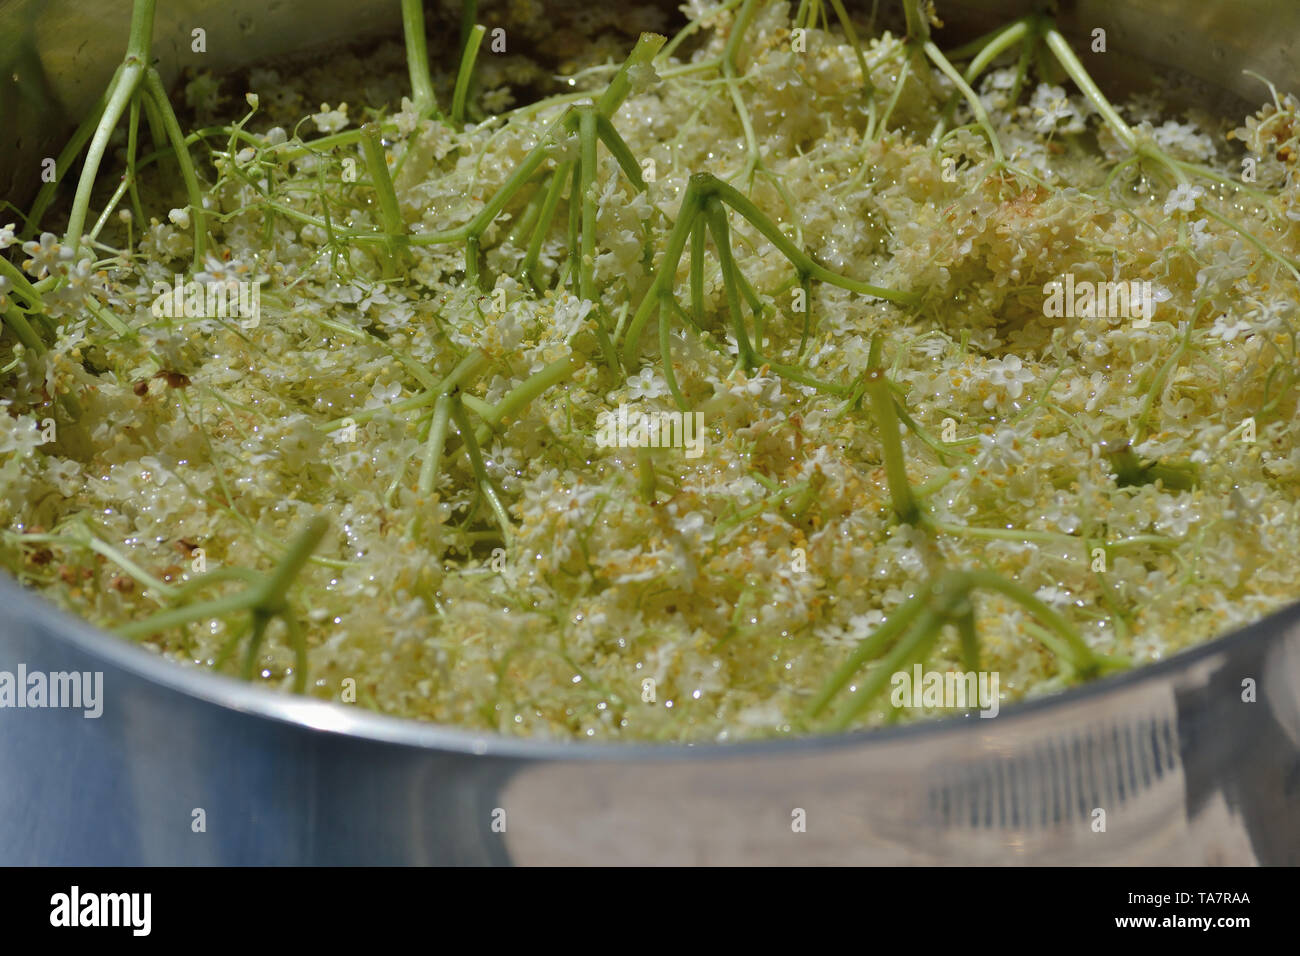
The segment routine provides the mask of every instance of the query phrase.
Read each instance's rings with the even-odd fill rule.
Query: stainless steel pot
[[[816,739],[721,746],[608,746],[519,740],[391,719],[344,706],[281,696],[219,676],[184,668],[97,631],[0,577],[0,671],[102,671],[105,707],[97,720],[77,710],[0,709],[0,863],[126,864],[147,863],[1075,863],[1296,864],[1300,850],[1300,605],[1165,662],[1044,700],[1004,708],[997,720],[964,719]],[[106,83],[125,46],[128,0],[0,0],[0,184],[24,202],[44,156],[56,154],[70,123]],[[1160,68],[1183,71],[1225,91],[1261,100],[1262,88],[1239,72],[1248,66],[1291,88],[1300,88],[1300,7],[1261,0],[1116,0],[1061,3],[1060,20],[1076,38],[1106,28],[1110,52],[1087,62],[1101,76]],[[165,69],[174,70],[194,25],[206,27],[212,68],[397,28],[396,3],[361,1],[234,3],[171,3],[159,10],[156,46]],[[984,30],[1028,9],[1032,3],[944,0],[949,36]],[[1246,679],[1258,686],[1253,703],[1242,699]]]

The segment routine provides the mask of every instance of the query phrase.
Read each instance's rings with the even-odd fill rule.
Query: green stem
[[[732,24],[729,37],[724,49],[722,61],[730,76],[734,77],[740,68],[738,56],[741,42],[757,10],[756,0],[745,0],[744,4]]]
[[[656,478],[651,451],[648,447],[639,447],[636,451],[638,478],[638,492],[643,502],[650,505],[655,504],[656,486]]]
[[[885,622],[860,641],[847,660],[839,665],[806,710],[810,718],[822,713],[833,697],[839,693],[865,663],[879,656],[892,640],[910,627],[931,599],[931,588],[927,586],[893,610]]]
[[[697,325],[702,327],[704,320],[704,259],[707,223],[703,216],[695,216],[690,229],[691,254],[690,263],[690,293],[691,309],[694,321]]]
[[[515,414],[553,386],[568,379],[582,364],[582,359],[571,354],[550,364],[506,394],[495,408],[494,413],[486,419],[490,425],[494,427]]]
[[[595,301],[594,272],[596,213],[595,185],[597,136],[596,131],[596,116],[594,110],[581,110],[579,114],[580,174],[578,182],[579,186],[581,217],[581,235],[578,264],[579,294],[583,300]]]
[[[970,589],[981,588],[998,592],[1019,604],[1057,635],[1070,649],[1069,662],[1076,672],[1084,677],[1093,676],[1107,663],[1097,657],[1082,638],[1064,618],[1030,592],[1004,577],[989,571],[976,570],[961,572]]]
[[[194,260],[196,267],[201,264],[206,251],[207,233],[207,215],[195,170],[177,117],[166,94],[159,74],[156,69],[150,68],[145,72],[144,80],[147,103],[151,102],[161,118],[167,138],[175,153],[190,204],[194,228]]]
[[[632,67],[650,63],[666,42],[666,37],[652,33],[642,33],[629,56],[617,71],[604,92],[596,104],[598,110],[603,117],[611,118],[625,100],[631,89],[628,73]]]
[[[45,354],[45,347],[39,336],[27,320],[26,316],[15,306],[11,304],[4,312],[5,322],[10,328],[21,343],[38,357]]]
[[[44,308],[40,292],[27,278],[19,268],[3,256],[0,256],[0,275],[7,279],[13,287],[13,291],[22,297],[27,303],[30,309],[40,311]]]
[[[758,208],[754,203],[733,187],[709,174],[697,174],[701,181],[701,187],[740,213],[792,263],[799,272],[806,273],[819,280],[848,290],[881,298],[903,305],[915,305],[921,297],[913,293],[903,293],[850,279],[826,269],[792,243]]]
[[[450,395],[443,393],[436,401],[417,487],[420,497],[427,497],[433,493],[439,473],[442,455],[445,445],[447,428],[451,412],[452,402]]]
[[[245,651],[244,661],[241,671],[243,679],[250,681],[254,678],[257,656],[264,639],[271,617],[254,609],[252,624],[252,633]]]
[[[998,164],[1004,163],[1005,159],[998,136],[982,103],[967,82],[945,57],[939,47],[931,41],[927,41],[922,48],[927,57],[941,70],[958,89],[966,99],[979,124],[988,138]]]
[[[903,0],[903,4],[907,29],[907,41],[919,47],[929,41],[930,35],[929,23],[921,7],[925,0]]]
[[[423,7],[423,0],[401,0],[402,15],[407,61],[414,103],[420,116],[429,117],[436,113],[437,107],[428,58]]]
[[[390,275],[395,274],[398,249],[405,243],[408,231],[402,215],[378,130],[370,123],[363,127],[361,142],[372,185],[376,192],[381,217],[387,240],[387,257]]]
[[[141,81],[144,71],[144,61],[128,55],[127,62],[119,69],[110,85],[106,106],[90,142],[73,202],[64,241],[73,249],[74,259],[79,250],[93,188],[110,137]]]
[[[558,205],[562,197],[566,181],[571,175],[570,162],[561,163],[552,174],[546,190],[544,202],[535,224],[525,257],[521,266],[521,276],[537,287],[535,275],[542,246],[551,228]]]
[[[678,216],[659,261],[654,280],[633,316],[627,332],[623,348],[623,363],[630,372],[635,367],[640,337],[662,294],[671,291],[677,268],[696,219],[702,211],[704,200],[696,186],[697,178],[693,176],[682,202]]]
[[[141,104],[138,96],[131,100],[128,121],[128,135],[125,178],[128,184],[132,213],[140,228],[144,228],[146,221],[137,183],[138,173],[136,164],[138,149]]]
[[[294,678],[292,687],[294,692],[301,694],[305,692],[308,666],[306,642],[296,617],[290,613],[286,613],[282,616],[288,635],[290,644],[294,654]]]
[[[459,430],[480,492],[487,501],[492,512],[500,527],[508,548],[513,536],[509,519],[498,497],[485,468],[479,444],[471,427],[463,404],[458,395],[454,395],[451,410],[451,414]]]
[[[880,362],[881,339],[875,336],[870,347],[865,385],[881,440],[892,507],[899,520],[914,525],[920,517],[920,511],[907,478],[905,458],[900,437],[899,423],[890,386]]]
[[[130,623],[116,629],[116,633],[125,638],[136,639],[196,621],[221,618],[236,611],[250,609],[256,604],[257,596],[253,588],[232,595],[158,613],[139,621]]]
[[[688,410],[688,406],[679,388],[674,371],[671,349],[670,322],[671,307],[669,301],[665,298],[661,300],[659,322],[659,341],[662,367],[670,392],[678,406],[684,412]]]
[[[452,124],[458,128],[463,124],[466,101],[475,63],[482,40],[487,29],[482,25],[475,25],[470,32],[465,43],[453,93],[452,116]]]
[[[927,606],[921,610],[913,626],[884,658],[867,674],[858,690],[844,704],[831,720],[829,730],[843,730],[859,715],[886,686],[895,674],[903,670],[916,659],[922,658],[938,636],[942,627],[951,598],[937,607]]]
[[[288,587],[320,543],[330,526],[324,517],[314,516],[293,542],[279,564],[262,586],[254,591],[256,605],[269,614],[279,614],[285,609]]]
[[[734,335],[737,340],[739,364],[749,374],[755,369],[754,351],[745,327],[741,308],[738,272],[732,253],[727,218],[722,204],[712,196],[705,204],[705,211],[717,250],[724,280],[724,288]]]
[[[980,668],[980,650],[973,605],[968,599],[960,602],[958,609],[954,612],[953,617],[957,627],[961,644],[963,666],[969,671],[978,672]]]
[[[1053,27],[1047,27],[1043,39],[1058,61],[1077,86],[1087,97],[1123,143],[1132,151],[1138,151],[1138,143],[1135,133],[1120,116],[1092,79],[1063,36]]]

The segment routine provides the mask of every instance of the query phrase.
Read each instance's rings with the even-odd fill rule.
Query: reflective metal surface
[[[341,705],[284,697],[205,672],[181,668],[58,612],[0,575],[0,670],[98,671],[104,674],[104,712],[93,720],[74,710],[0,709],[0,863],[1068,863],[1297,864],[1300,849],[1300,606],[1156,666],[1030,704],[1003,708],[1001,715],[818,739],[724,746],[599,746],[515,740],[390,719]],[[31,186],[31,157],[56,153],[67,121],[105,82],[124,45],[128,3],[0,2],[0,180],[19,199]],[[1098,2],[1060,5],[1075,36],[1105,26],[1115,67],[1132,69],[1140,54],[1259,99],[1258,86],[1237,72],[1248,65],[1297,88],[1300,6],[1276,12],[1271,2]],[[294,49],[395,25],[397,4],[366,2],[169,4],[159,12],[158,47],[164,54],[206,18],[210,48],[228,64],[278,49]],[[988,28],[1030,4],[944,2],[940,8],[957,32]]]

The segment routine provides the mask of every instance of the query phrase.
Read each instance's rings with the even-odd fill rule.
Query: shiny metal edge
[[[641,761],[763,756],[839,749],[949,733],[977,735],[989,731],[977,718],[956,717],[841,733],[743,741],[657,744],[596,742],[519,737],[397,717],[337,703],[287,694],[166,658],[99,629],[21,587],[8,575],[0,572],[0,604],[11,624],[34,624],[78,650],[166,688],[213,705],[310,730],[428,750],[535,760]],[[1193,670],[1211,657],[1231,654],[1253,643],[1262,647],[1300,624],[1299,601],[1244,627],[1156,662],[1055,693],[1004,705],[995,721],[1000,728],[1055,709],[1062,709]]]

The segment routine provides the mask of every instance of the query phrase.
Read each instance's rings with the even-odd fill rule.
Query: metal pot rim
[[[955,733],[980,734],[980,717],[962,716],[846,732],[774,739],[689,743],[613,743],[519,737],[385,715],[361,707],[284,693],[169,659],[103,631],[22,588],[7,574],[0,573],[0,605],[18,618],[82,652],[154,684],[208,704],[304,729],[424,750],[536,760],[591,760],[617,762],[749,757],[812,752]],[[1268,642],[1270,637],[1300,622],[1299,601],[1250,624],[1161,660],[1051,694],[1002,706],[996,720],[1022,722],[1048,710],[1061,709],[1190,670],[1207,658],[1240,650],[1243,645]]]

